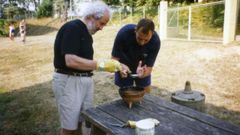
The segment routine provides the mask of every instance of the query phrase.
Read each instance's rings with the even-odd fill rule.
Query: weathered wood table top
[[[215,118],[211,116],[194,110],[171,102],[166,101],[158,97],[147,94],[146,93],[142,102],[133,104],[131,109],[128,108],[126,103],[122,99],[118,100],[86,110],[83,114],[86,120],[92,123],[92,131],[91,135],[100,135],[108,133],[108,134],[121,135],[135,135],[135,130],[128,127],[124,128],[111,125],[114,124],[125,124],[129,120],[134,120],[136,121],[147,118],[154,118],[160,121],[159,125],[155,127],[155,135],[240,135],[240,127],[223,121]]]

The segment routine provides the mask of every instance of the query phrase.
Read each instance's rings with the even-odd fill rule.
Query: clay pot
[[[119,93],[123,100],[127,103],[129,108],[131,108],[133,103],[136,102],[140,102],[142,99],[145,93],[144,88],[132,86],[131,87],[127,87],[121,88],[119,89]]]

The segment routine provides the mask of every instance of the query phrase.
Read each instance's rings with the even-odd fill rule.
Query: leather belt
[[[91,72],[84,72],[80,73],[78,72],[67,71],[62,69],[55,69],[55,72],[63,74],[75,76],[84,77],[89,77],[93,76],[93,73]]]

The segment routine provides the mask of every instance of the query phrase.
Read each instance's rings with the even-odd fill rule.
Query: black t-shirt
[[[92,72],[90,71],[83,71],[70,68],[66,66],[65,58],[65,54],[73,54],[78,56],[84,58],[92,60],[94,51],[92,46],[93,42],[92,36],[89,33],[86,26],[82,21],[77,19],[72,21],[68,22],[61,27],[57,34],[54,45],[54,67],[58,69],[75,72]]]
[[[112,52],[112,56],[118,58],[120,62],[126,64],[134,74],[136,70],[139,62],[141,60],[143,61],[142,65],[146,65],[145,64],[149,67],[153,67],[154,64],[160,48],[160,41],[159,37],[155,31],[149,42],[143,46],[138,45],[136,38],[135,27],[137,26],[133,24],[129,24],[120,29],[120,31],[118,33],[114,42],[114,46]]]

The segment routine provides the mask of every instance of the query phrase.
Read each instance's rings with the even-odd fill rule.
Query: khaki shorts
[[[93,98],[94,86],[93,79],[90,77],[81,77],[62,74],[58,73],[54,73],[53,76],[53,91],[57,102],[58,110],[60,117],[61,127],[65,129],[72,130],[76,130],[78,126],[78,123],[83,121],[83,119],[81,116],[81,111],[88,109],[88,108],[93,107]]]

